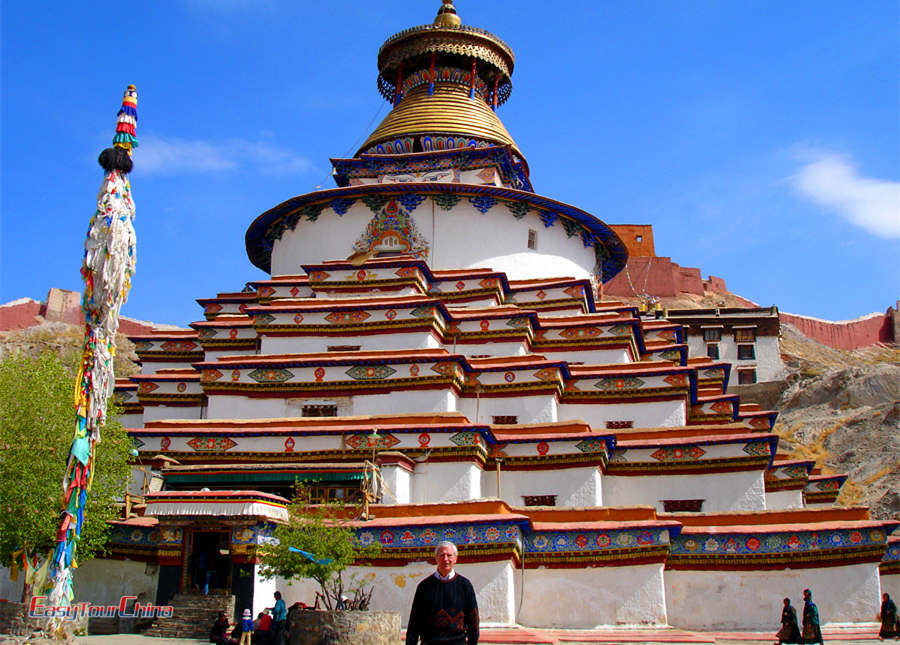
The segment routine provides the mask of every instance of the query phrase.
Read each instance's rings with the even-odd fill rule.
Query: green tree
[[[32,357],[21,351],[0,359],[0,565],[9,566],[16,551],[23,549],[30,555],[46,556],[55,544],[63,498],[62,481],[75,427],[74,390],[76,354],[61,358],[50,350]],[[102,553],[109,527],[108,521],[117,517],[130,472],[129,463],[132,444],[122,425],[109,416],[95,453],[96,469],[88,496],[84,521],[75,557],[80,563]]]
[[[345,589],[344,573],[347,567],[362,559],[374,557],[380,550],[380,544],[364,546],[358,542],[352,520],[361,515],[361,506],[337,503],[309,504],[310,494],[307,486],[300,484],[293,500],[288,508],[289,516],[288,522],[277,526],[274,533],[275,540],[261,548],[260,557],[262,563],[261,576],[268,579],[278,576],[286,580],[308,578],[318,583],[325,608],[330,611],[344,606],[342,599],[345,593],[355,593],[356,601],[349,608],[366,608],[369,599],[363,590],[361,581],[350,579]],[[292,547],[308,554],[298,553]]]

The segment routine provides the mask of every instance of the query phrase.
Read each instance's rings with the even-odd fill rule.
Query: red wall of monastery
[[[655,252],[652,225],[610,225],[610,227],[619,237],[625,245],[628,252],[629,256],[655,256]]]
[[[698,268],[682,267],[667,257],[652,257],[630,256],[624,269],[611,280],[603,285],[603,295],[632,297],[644,293],[659,297],[671,297],[680,293],[689,293],[702,296],[704,292],[704,281]],[[725,282],[719,278],[714,278],[721,291],[725,292]]]
[[[81,294],[51,287],[45,302],[39,302],[29,299],[22,302],[0,306],[0,331],[8,331],[27,328],[39,325],[45,322],[63,322],[78,326],[84,325],[84,321],[80,302]],[[125,335],[149,333],[154,327],[150,324],[126,318],[120,317],[119,331]]]
[[[21,303],[11,304],[0,307],[0,331],[8,331],[18,329],[22,329],[36,325],[41,322],[40,318],[43,307],[42,303],[30,300]]]
[[[879,343],[896,343],[895,331],[897,322],[897,311],[893,308],[889,308],[885,314],[872,314],[854,320],[833,322],[782,312],[778,313],[780,321],[791,324],[805,335],[824,344],[837,349],[850,350]]]

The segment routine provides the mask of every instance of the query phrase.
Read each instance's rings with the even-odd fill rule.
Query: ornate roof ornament
[[[443,0],[433,23],[404,30],[388,38],[379,50],[377,83],[380,94],[394,105],[394,109],[370,136],[357,153],[375,153],[376,145],[407,139],[411,141],[409,152],[423,151],[422,137],[439,135],[455,137],[456,147],[498,144],[510,146],[521,157],[516,145],[494,112],[508,98],[512,90],[511,77],[515,61],[511,48],[498,37],[485,30],[462,24],[452,0]]]
[[[453,0],[442,0],[442,5],[433,24],[440,26],[453,27],[458,27],[461,25],[461,21],[453,4]]]

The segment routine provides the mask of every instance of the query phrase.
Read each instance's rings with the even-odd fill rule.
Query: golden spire
[[[457,14],[455,7],[453,5],[453,0],[442,0],[442,5],[439,9],[436,17],[434,21],[434,25],[442,27],[459,27],[461,24],[461,20]]]

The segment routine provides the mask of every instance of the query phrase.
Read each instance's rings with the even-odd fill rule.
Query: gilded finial
[[[459,27],[461,24],[461,20],[457,14],[455,7],[453,5],[453,0],[442,0],[442,5],[438,11],[437,17],[435,18],[434,25],[444,27]]]

